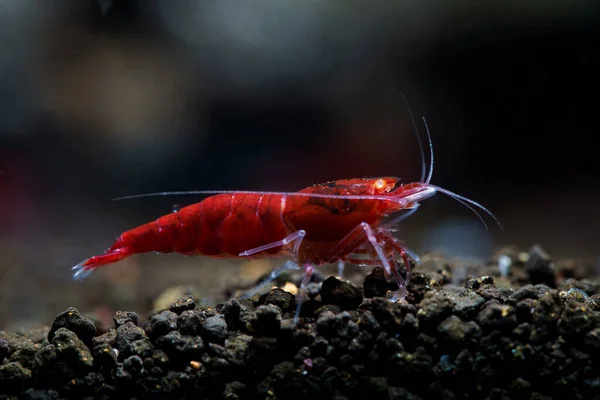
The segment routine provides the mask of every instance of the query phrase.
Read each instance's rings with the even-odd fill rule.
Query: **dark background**
[[[426,116],[437,157],[433,183],[479,201],[493,211],[505,226],[504,233],[492,224],[489,231],[464,207],[443,195],[427,200],[416,215],[403,222],[399,234],[419,255],[434,249],[460,258],[488,258],[502,245],[515,245],[525,250],[537,242],[556,258],[585,258],[600,268],[599,236],[600,166],[597,159],[599,35],[595,2],[543,1],[283,1],[279,0],[161,1],[6,0],[0,3],[0,328],[44,324],[69,304],[104,317],[117,309],[147,310],[153,297],[171,285],[198,285],[210,304],[221,301],[223,288],[243,275],[253,276],[271,266],[168,255],[140,255],[101,271],[83,284],[70,281],[70,266],[105,249],[120,232],[169,212],[172,206],[200,201],[200,197],[155,198],[110,202],[111,197],[147,192],[200,189],[295,190],[327,180],[393,174],[407,182],[419,180],[421,172],[420,152],[407,109],[397,93],[402,90],[416,116]]]

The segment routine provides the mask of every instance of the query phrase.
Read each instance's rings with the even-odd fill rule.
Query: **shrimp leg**
[[[306,234],[306,231],[300,230],[285,237],[284,239],[261,246],[245,251],[239,254],[239,256],[247,256],[251,255],[273,248],[284,246],[292,242],[295,242],[294,247],[294,254],[297,254],[298,249],[302,241]]]
[[[314,267],[308,263],[303,266],[305,273],[305,275],[301,283],[298,293],[296,311],[293,324],[294,326],[297,324],[300,314],[306,292],[306,289],[314,271]]]
[[[247,256],[261,252],[272,248],[284,246],[290,243],[294,242],[294,246],[293,250],[294,254],[297,254],[302,241],[306,234],[305,230],[300,230],[287,236],[283,239],[278,241],[254,248],[240,253],[240,256]],[[283,273],[289,270],[301,268],[293,261],[288,261],[283,265],[272,271],[269,276],[253,288],[246,292],[241,298],[250,298],[261,291],[270,283]]]
[[[410,257],[418,264],[419,258],[413,252],[408,249],[396,238],[391,233],[388,229],[378,229],[374,231],[367,223],[361,223],[342,240],[332,252],[332,260],[339,256],[344,250],[350,248],[356,243],[364,239],[365,234],[369,243],[362,243],[347,256],[343,257],[343,261],[361,265],[382,265],[386,271],[387,275],[393,276],[399,288],[391,297],[389,300],[395,302],[406,297],[407,291],[407,286],[411,277],[411,265],[409,259]],[[396,265],[392,267],[390,261],[395,264],[398,262],[396,259],[398,255],[402,258],[406,269],[406,278],[401,276]],[[363,254],[370,251],[368,245],[374,250],[377,256],[365,258],[357,258],[356,254]],[[390,253],[390,249],[392,253],[391,257],[386,255]]]
[[[338,275],[340,279],[343,279],[345,263],[343,260],[339,260],[337,266]]]
[[[378,242],[376,234],[368,223],[362,222],[349,233],[340,242],[331,252],[327,258],[333,262],[340,259],[340,255],[351,253],[358,248],[364,243],[365,236],[375,251],[381,261],[383,267],[388,275],[392,275],[392,269],[387,257],[384,252],[382,247]]]

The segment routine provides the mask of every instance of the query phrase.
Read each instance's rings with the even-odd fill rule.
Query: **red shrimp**
[[[128,198],[168,194],[195,193],[214,194],[199,202],[122,233],[104,254],[91,257],[73,267],[75,279],[83,278],[97,268],[123,259],[135,254],[149,252],[177,252],[189,255],[201,255],[222,258],[242,258],[289,256],[293,261],[271,272],[270,281],[287,269],[301,267],[305,274],[300,287],[295,320],[297,322],[306,287],[316,266],[338,262],[383,266],[388,276],[393,276],[400,289],[390,297],[394,301],[405,298],[411,269],[409,258],[418,264],[418,257],[410,252],[392,233],[394,224],[414,212],[421,201],[439,192],[451,196],[472,210],[481,218],[474,207],[481,209],[499,223],[491,212],[476,202],[429,183],[433,172],[433,152],[430,135],[427,128],[431,158],[428,177],[424,181],[425,167],[420,182],[402,184],[394,177],[365,178],[338,180],[312,186],[297,192],[205,191],[160,193],[132,196]],[[385,218],[401,211],[409,212],[386,222]],[[403,277],[399,271],[400,262],[404,263],[406,273]]]

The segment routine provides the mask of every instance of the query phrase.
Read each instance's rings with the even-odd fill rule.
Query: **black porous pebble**
[[[376,267],[365,277],[363,285],[364,298],[385,297],[387,292],[392,289],[385,276],[385,270],[380,267]]]
[[[342,309],[337,305],[331,304],[327,304],[320,307],[314,311],[314,317],[317,318],[321,315],[320,314],[326,311],[330,311],[334,314],[338,314],[342,312]]]
[[[171,361],[180,362],[188,362],[194,360],[200,360],[204,347],[204,342],[200,336],[194,336],[182,335],[177,331],[172,331],[166,335],[159,337],[156,341],[157,346],[165,352]]]
[[[58,392],[54,390],[38,390],[30,388],[24,394],[23,399],[28,400],[57,400],[61,398]]]
[[[252,323],[252,329],[255,336],[268,336],[275,337],[279,332],[281,326],[282,312],[280,308],[274,305],[266,305],[262,306],[259,306],[256,311],[256,315]]]
[[[192,295],[186,295],[181,298],[174,303],[170,306],[170,311],[178,315],[185,311],[195,309],[195,301]]]
[[[196,310],[186,310],[181,313],[177,319],[177,329],[182,333],[188,335],[197,335],[201,333],[202,324],[205,319],[204,315],[200,311]]]
[[[223,315],[220,314],[207,318],[202,325],[202,336],[206,341],[220,344],[224,344],[227,333],[227,324]]]
[[[117,333],[116,329],[111,329],[99,336],[94,337],[92,340],[92,345],[94,346],[102,344],[107,344],[110,346],[115,346],[117,337]]]
[[[149,337],[155,338],[177,329],[177,323],[178,315],[171,311],[162,311],[152,317],[150,321],[150,325],[147,329],[147,333]]]
[[[290,293],[278,288],[274,288],[274,289],[267,293],[261,297],[261,303],[266,304],[271,304],[276,306],[280,308],[283,313],[289,312],[293,312],[295,308],[295,296]]]
[[[129,342],[123,349],[121,352],[121,358],[129,357],[134,355],[139,356],[144,358],[152,355],[154,348],[152,343],[149,339],[140,339]]]
[[[241,306],[240,302],[235,299],[231,299],[225,303],[222,308],[222,315],[224,316],[228,329],[235,329],[240,324],[240,320]]]
[[[139,356],[135,355],[131,356],[125,360],[123,364],[123,368],[132,376],[138,376],[143,368],[143,361]]]
[[[77,336],[74,332],[64,328],[61,328],[56,331],[53,337],[52,342],[56,350],[57,357],[66,363],[73,366],[74,369],[80,371],[90,369],[93,365],[93,358],[90,351],[82,341]]]
[[[115,328],[117,328],[122,325],[128,322],[132,322],[134,325],[138,325],[139,321],[139,318],[137,314],[133,312],[127,311],[117,311],[114,316],[113,319],[115,324]]]
[[[529,280],[533,284],[544,284],[552,288],[556,287],[555,269],[549,255],[539,246],[534,246],[530,251],[528,259],[525,264],[525,271],[527,272]]]
[[[146,338],[146,335],[143,329],[137,326],[132,322],[128,322],[116,328],[116,340],[115,344],[117,349],[122,352],[124,351],[129,344],[137,340]]]
[[[105,343],[98,345],[94,347],[92,351],[92,355],[97,365],[102,368],[109,370],[113,368],[117,365],[118,359],[118,351],[109,345]],[[40,361],[41,366],[42,365],[48,362],[46,361]],[[48,346],[44,348],[45,350]]]
[[[5,394],[15,394],[20,392],[24,389],[28,388],[32,381],[32,371],[23,367],[19,362],[11,362],[0,365],[0,386]]]
[[[65,328],[75,333],[80,339],[86,343],[89,343],[96,332],[96,328],[93,322],[88,318],[82,316],[76,308],[71,307],[56,317],[47,337],[50,343],[53,339],[55,332],[61,328]]]
[[[363,299],[361,291],[349,283],[343,282],[334,277],[330,277],[322,282],[321,291],[321,299],[323,304],[333,304],[338,306],[343,310],[350,310],[355,309],[362,303]]]

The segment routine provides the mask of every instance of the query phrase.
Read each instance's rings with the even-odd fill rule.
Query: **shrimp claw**
[[[314,267],[308,263],[303,266],[305,273],[298,292],[296,310],[293,322],[293,326],[296,326],[299,320],[301,310],[306,294],[306,289],[314,271]]]

